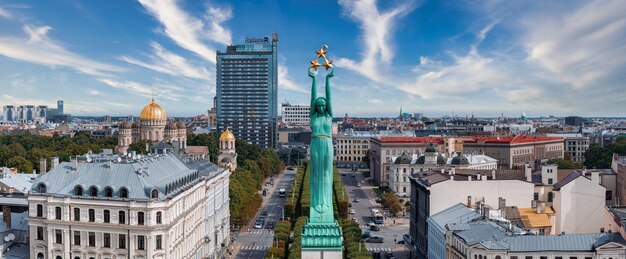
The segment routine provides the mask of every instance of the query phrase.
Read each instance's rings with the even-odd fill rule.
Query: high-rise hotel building
[[[271,38],[267,37],[261,38],[247,38],[245,44],[228,46],[224,52],[217,50],[217,71],[216,75],[217,95],[217,125],[219,133],[228,127],[235,135],[251,144],[256,144],[263,148],[275,148],[277,143],[277,87],[278,83],[277,64],[277,54],[278,34],[273,33]]]

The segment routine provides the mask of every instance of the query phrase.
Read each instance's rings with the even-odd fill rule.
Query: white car
[[[349,214],[355,214],[355,210],[354,209],[350,209]]]
[[[362,186],[361,183],[357,183],[357,187],[361,187]]]

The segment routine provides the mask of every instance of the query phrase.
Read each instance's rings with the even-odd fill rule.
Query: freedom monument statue
[[[308,75],[312,78],[311,105],[310,112],[312,136],[310,147],[310,196],[311,200],[308,220],[302,230],[301,243],[303,259],[342,258],[342,247],[343,239],[341,229],[334,217],[333,206],[333,155],[332,132],[332,120],[333,116],[331,99],[330,80],[334,75],[334,68],[331,61],[326,58],[327,48],[325,44],[317,53],[317,58],[311,61],[308,70]],[[316,82],[317,70],[320,65],[331,71],[325,76],[325,97],[318,97]],[[321,57],[325,63],[318,63]]]

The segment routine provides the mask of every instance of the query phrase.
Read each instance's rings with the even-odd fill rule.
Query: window
[[[533,256],[525,256],[525,259],[533,259]]]
[[[40,183],[39,182],[38,187],[37,189],[39,193],[46,193],[47,191],[46,185],[44,183]]]
[[[138,222],[137,220],[138,223],[136,224],[140,225],[144,225],[144,212],[138,212],[138,220],[137,218]]]
[[[158,199],[158,191],[157,189],[153,189],[151,192],[151,198],[156,199]]]
[[[534,200],[539,200],[539,193],[535,192],[534,195],[533,201]]]
[[[111,246],[111,240],[110,233],[104,233],[103,236],[103,247],[108,248],[112,247]]]
[[[104,210],[103,214],[104,222],[105,223],[110,223],[110,211],[108,210]]]
[[[73,217],[74,221],[80,221],[80,208],[74,208],[74,213]]]
[[[156,238],[156,243],[155,245],[157,250],[161,250],[162,248],[162,235],[157,235]]]
[[[105,187],[104,191],[105,193],[105,197],[113,197],[113,189],[110,187]]]
[[[62,259],[62,257],[60,256],[56,256],[55,259]]]
[[[607,190],[605,194],[605,199],[608,200],[612,200],[612,191],[608,190]]]
[[[548,259],[548,257],[546,256],[540,256],[540,259]]]
[[[60,230],[55,230],[55,243],[58,244],[62,244],[62,231]]]
[[[137,237],[137,249],[140,250],[145,250],[145,236],[139,235]]]
[[[37,217],[43,217],[43,205],[39,204],[37,204]]]
[[[120,224],[126,224],[126,220],[125,220],[126,218],[125,211],[119,211],[118,219],[119,223]]]
[[[97,197],[98,195],[98,191],[97,187],[93,186],[89,188],[89,195],[92,197]]]
[[[80,231],[74,231],[74,245],[76,245],[80,246],[81,244],[81,238]]]
[[[575,257],[570,256],[572,257],[569,257],[569,259],[577,259],[577,257],[573,256]]]
[[[495,259],[501,259],[501,256],[497,255],[496,257],[495,255]]]
[[[551,185],[553,184],[553,179],[552,178],[548,178],[548,184]]]
[[[511,256],[508,258],[513,259],[518,259],[518,257],[516,256]]]
[[[88,237],[88,246],[93,247],[95,247],[95,232],[89,232]]]
[[[123,249],[127,248],[126,247],[126,238],[125,234],[119,234],[118,237],[118,248]]]
[[[59,206],[55,207],[55,219],[57,220],[61,220],[62,218],[62,211],[61,207],[57,207]]]
[[[126,188],[122,187],[119,192],[121,193],[119,194],[120,198],[128,198],[128,190]]]
[[[44,259],[44,257],[43,253],[38,253],[37,255],[37,259]]]
[[[89,222],[95,222],[95,210],[93,209],[89,209],[88,213],[89,215]]]
[[[83,190],[82,186],[76,186],[74,189],[74,194],[78,196],[83,196]]]
[[[548,192],[547,197],[547,201],[549,202],[553,202],[554,195],[553,192]]]
[[[44,240],[44,228],[41,226],[37,226],[37,230],[36,239],[39,240]]]
[[[157,224],[161,224],[162,222],[162,212],[160,211],[159,210],[156,214],[156,222]]]

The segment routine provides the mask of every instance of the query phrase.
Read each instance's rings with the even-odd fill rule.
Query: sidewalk
[[[252,225],[259,216],[262,211],[273,194],[278,185],[278,183],[285,173],[283,171],[274,178],[274,184],[273,186],[269,184],[265,187],[265,183],[269,182],[271,178],[265,178],[263,184],[262,189],[267,188],[268,190],[266,196],[262,196],[262,203],[255,215],[253,219],[244,227],[242,227],[240,232],[231,232],[231,238],[235,235],[238,237],[242,235],[249,235],[252,229]],[[232,255],[227,255],[226,258],[235,258],[243,246],[242,242],[238,242],[236,241],[233,246],[232,242],[233,249],[231,252]]]

